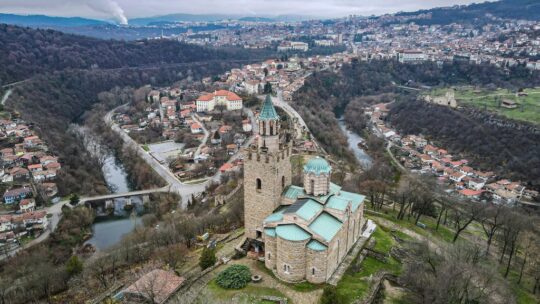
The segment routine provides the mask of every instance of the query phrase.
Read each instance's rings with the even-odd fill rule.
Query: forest
[[[2,68],[0,72],[0,83],[6,84],[27,79],[38,74],[75,69],[113,69],[125,67],[140,67],[152,65],[186,63],[203,61],[264,59],[269,55],[269,50],[249,50],[236,48],[222,49],[214,49],[191,45],[170,40],[146,40],[134,42],[128,42],[117,40],[104,40],[64,33],[52,30],[26,28],[12,25],[0,24],[0,64]]]
[[[415,23],[423,25],[440,24],[444,25],[452,23],[462,23],[479,22],[487,20],[486,15],[489,14],[501,18],[517,19],[536,20],[540,19],[540,3],[535,0],[504,0],[500,1],[488,1],[481,3],[473,3],[467,6],[435,8],[427,10],[423,10],[412,12],[403,12],[397,13],[397,16],[412,16],[422,14],[431,14],[431,19],[418,19],[408,20],[408,22],[414,21]]]

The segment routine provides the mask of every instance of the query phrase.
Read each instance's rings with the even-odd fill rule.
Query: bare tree
[[[503,223],[502,221],[504,216],[504,213],[508,211],[508,209],[505,205],[501,204],[490,204],[484,211],[484,215],[481,223],[482,227],[487,239],[486,256],[489,254],[490,248],[494,237],[501,227]]]
[[[410,295],[410,303],[432,303],[436,304],[457,303],[516,303],[504,281],[493,267],[481,259],[482,251],[480,247],[470,245],[466,243],[460,243],[450,246],[444,246],[437,249],[425,242],[410,244],[407,250],[408,254],[404,261],[404,270],[399,279],[404,286],[415,292]]]
[[[483,204],[476,203],[469,201],[464,201],[464,202],[456,206],[453,212],[454,216],[453,218],[455,222],[456,226],[455,225],[456,230],[453,239],[454,244],[462,232],[474,221],[481,221],[483,217],[485,208]]]
[[[157,256],[163,263],[167,265],[172,269],[176,269],[181,266],[186,262],[187,258],[188,250],[186,246],[182,244],[177,244],[173,245],[170,245],[166,247],[161,248],[156,252]]]
[[[518,285],[521,284],[525,268],[527,264],[529,256],[537,249],[534,243],[538,242],[538,231],[529,230],[522,233],[519,241],[521,245],[522,250],[521,251],[522,257],[519,273],[519,277],[517,283]]]
[[[503,232],[501,235],[501,240],[503,244],[503,247],[501,251],[501,256],[498,262],[501,264],[506,254],[508,255],[506,268],[505,272],[504,277],[507,277],[509,273],[512,260],[518,248],[519,243],[518,242],[521,232],[522,234],[529,224],[529,218],[527,215],[516,210],[511,211],[506,213],[503,222]]]

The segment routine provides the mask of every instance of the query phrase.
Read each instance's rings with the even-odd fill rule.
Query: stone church
[[[288,282],[308,281],[314,283],[324,283],[329,279],[361,235],[364,226],[363,207],[364,195],[343,191],[340,186],[330,182],[332,169],[328,161],[320,157],[313,158],[306,163],[303,169],[303,186],[291,185],[292,171],[290,159],[292,152],[292,144],[286,141],[280,129],[280,118],[275,109],[269,96],[266,97],[258,119],[259,132],[257,142],[245,151],[244,180],[245,233],[248,240],[264,260],[266,267],[272,270],[277,277]]]

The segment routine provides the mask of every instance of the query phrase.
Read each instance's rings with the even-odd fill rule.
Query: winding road
[[[178,194],[181,198],[182,207],[185,208],[191,196],[201,193],[205,190],[207,184],[212,180],[219,180],[219,174],[218,174],[206,181],[201,183],[193,184],[184,183],[177,179],[171,171],[155,159],[151,154],[144,150],[144,149],[113,121],[112,117],[115,111],[127,105],[122,105],[107,113],[104,118],[105,121],[111,128],[123,141],[126,146],[133,148],[142,159],[162,178],[166,181],[169,192]]]

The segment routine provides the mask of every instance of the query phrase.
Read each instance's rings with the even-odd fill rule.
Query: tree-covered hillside
[[[431,19],[418,19],[413,21],[419,24],[444,24],[470,22],[476,22],[484,20],[488,14],[500,18],[535,20],[540,20],[540,1],[536,0],[504,0],[500,1],[476,3],[465,6],[459,6],[435,8],[431,9],[412,12],[404,12],[396,14],[399,16],[413,16],[421,14],[431,14]]]
[[[128,42],[112,40],[104,40],[63,33],[58,31],[26,28],[10,25],[0,24],[0,78],[1,83],[8,83],[26,79],[38,74],[69,69],[108,69],[126,67],[137,67],[164,64],[186,63],[200,61],[246,59],[254,58],[261,59],[268,55],[267,51],[260,50],[226,49],[212,49],[178,42],[170,40],[150,40],[135,42]]]

